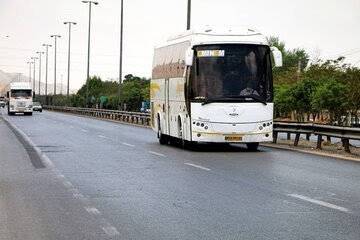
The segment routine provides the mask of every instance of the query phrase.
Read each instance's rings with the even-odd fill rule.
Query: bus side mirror
[[[193,64],[194,50],[190,48],[188,48],[185,52],[185,62],[186,66],[192,66]]]
[[[270,47],[271,50],[273,54],[275,65],[277,67],[282,67],[283,63],[282,60],[282,55],[281,51],[277,50],[279,49],[275,47]]]

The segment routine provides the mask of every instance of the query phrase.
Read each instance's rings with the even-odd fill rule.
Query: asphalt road
[[[1,109],[0,125],[0,239],[134,239],[138,240],[199,239],[352,239],[360,240],[360,163],[264,147],[260,147],[258,152],[247,152],[246,147],[241,145],[222,146],[202,145],[193,151],[183,150],[175,146],[163,146],[158,144],[155,133],[150,129],[46,111],[28,116],[7,116],[5,111]]]

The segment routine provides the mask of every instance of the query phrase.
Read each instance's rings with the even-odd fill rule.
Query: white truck
[[[24,113],[24,115],[32,115],[33,111],[33,99],[35,96],[35,94],[32,89],[31,83],[27,82],[12,82],[14,83],[10,83],[10,89],[7,93],[8,103],[8,115],[15,115],[15,113]]]

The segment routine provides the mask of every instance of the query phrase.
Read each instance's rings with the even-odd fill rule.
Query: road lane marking
[[[85,132],[89,132],[87,130],[83,129],[81,129],[81,131],[87,133]]]
[[[120,235],[120,234],[115,227],[109,226],[105,227],[102,227],[103,231],[110,237],[114,237],[118,235]]]
[[[100,211],[96,208],[94,207],[85,207],[85,209],[89,214],[96,215],[101,215]]]
[[[149,151],[148,152],[150,153],[158,156],[165,157],[165,155],[157,152]]]
[[[79,199],[83,200],[83,201],[88,199],[82,194],[80,193],[73,193],[73,197]]]
[[[130,144],[123,142],[122,144],[126,146],[133,147],[135,147],[135,145]]]
[[[99,139],[100,138],[106,139],[107,137],[102,135],[98,135]]]
[[[309,197],[297,194],[288,194],[288,196],[302,200],[313,203],[319,205],[329,208],[344,212],[348,213],[350,212],[349,209],[339,206],[326,202],[320,200],[309,198]]]
[[[64,186],[68,188],[68,189],[73,187],[72,183],[65,179],[62,181],[62,182]]]
[[[183,163],[186,165],[194,167],[200,169],[207,171],[211,171],[211,169],[195,164],[191,163]]]

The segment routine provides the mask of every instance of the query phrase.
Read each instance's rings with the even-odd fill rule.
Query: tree
[[[291,89],[290,85],[277,85],[279,86],[274,86],[274,103],[275,113],[275,117],[279,117],[286,118],[292,111],[294,107],[292,106]]]
[[[279,68],[275,68],[273,72],[274,78],[274,83],[278,85],[295,83],[299,80],[300,72],[303,72],[306,68],[309,61],[309,56],[304,49],[299,48],[291,50],[287,50],[285,46],[285,42],[280,41],[278,37],[274,37],[270,36],[267,40],[270,46],[276,47],[282,52],[283,60],[283,66]]]
[[[348,104],[348,109],[350,113],[351,116],[355,118],[355,123],[359,123],[359,118],[357,114],[360,109],[360,69],[352,67],[348,67],[346,70],[345,75],[344,73],[343,78],[345,81],[349,91],[348,100],[349,106]]]
[[[298,83],[291,86],[290,89],[291,101],[295,111],[296,111],[296,116],[298,121],[300,122],[304,122],[305,120],[309,120],[310,113],[312,113],[316,116],[316,109],[311,105],[313,93],[314,92],[316,91],[318,84],[313,80],[309,78],[302,78]],[[305,119],[306,114],[307,115],[307,119]]]
[[[330,120],[329,118],[330,125],[336,121],[341,122],[341,116],[345,114],[347,110],[348,104],[348,92],[349,94],[348,88],[344,84],[340,83],[334,79],[330,79],[329,81],[325,83],[320,86],[313,92],[312,97],[312,101],[311,103],[314,108],[319,110],[324,109],[328,110],[330,114]]]
[[[145,101],[148,102],[150,101],[150,79],[142,78],[134,76],[130,74],[129,74],[124,77],[124,80],[125,78],[123,85],[123,100],[127,105],[126,109],[130,111],[138,111],[141,107],[141,102]]]

